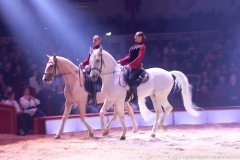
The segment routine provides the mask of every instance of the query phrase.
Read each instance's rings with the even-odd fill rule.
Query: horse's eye
[[[98,63],[100,63],[100,60],[98,59],[95,61]]]

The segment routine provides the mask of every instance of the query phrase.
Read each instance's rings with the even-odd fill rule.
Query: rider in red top
[[[140,31],[136,33],[134,37],[136,43],[131,47],[128,54],[122,59],[117,62],[121,64],[122,65],[127,65],[128,74],[127,81],[127,82],[131,88],[131,89],[133,93],[134,97],[132,100],[133,101],[137,99],[137,87],[141,82],[142,79],[141,74],[143,73],[142,64],[143,59],[146,51],[146,47],[144,43],[143,42],[145,38],[144,33]]]
[[[90,91],[91,89],[90,93],[91,91],[90,95],[92,100],[92,104],[97,104],[96,98],[97,90],[98,90],[97,87],[98,87],[96,83],[99,83],[100,87],[101,85],[101,81],[99,78],[99,82],[98,80],[95,84],[95,82],[91,82],[90,85],[91,86],[90,89],[91,87]],[[94,49],[92,50],[99,49],[101,45],[101,39],[99,35],[95,35],[94,34],[93,39],[92,43],[93,45],[92,49]],[[90,52],[88,56],[88,57],[79,64],[79,67],[83,69],[84,68],[86,69],[84,70],[90,71],[89,62],[91,54]]]

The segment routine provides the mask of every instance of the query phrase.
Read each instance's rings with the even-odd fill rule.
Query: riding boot
[[[97,93],[96,87],[96,83],[93,82],[92,85],[92,94],[91,92],[92,103],[93,105],[97,105],[96,95]]]
[[[96,92],[92,94],[92,103],[93,105],[97,105],[96,94]]]
[[[132,97],[131,102],[136,101],[137,101],[138,97],[137,94],[137,85],[132,85],[131,88],[133,96],[133,99]]]
[[[138,86],[139,86],[142,80],[142,78],[138,77],[135,81],[134,85],[137,87]]]

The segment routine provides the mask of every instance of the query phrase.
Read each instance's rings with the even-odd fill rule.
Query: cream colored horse
[[[85,91],[84,86],[83,73],[81,70],[79,73],[79,68],[75,65],[69,60],[65,58],[59,56],[53,55],[55,56],[48,56],[49,59],[47,63],[45,68],[45,72],[42,79],[46,82],[50,83],[56,75],[61,75],[63,80],[65,84],[64,94],[66,99],[64,113],[62,119],[61,126],[59,130],[55,136],[55,138],[60,138],[62,134],[64,129],[64,125],[68,117],[70,112],[73,105],[73,104],[77,104],[79,106],[80,112],[80,118],[84,125],[85,125],[89,132],[89,136],[92,137],[93,135],[93,131],[92,127],[88,124],[84,117],[84,116],[86,112],[86,106],[88,93]],[[129,114],[133,123],[133,132],[137,132],[137,126],[136,121],[134,117],[134,113],[132,107],[128,104],[130,103],[125,103],[125,107]],[[103,103],[105,98],[103,94],[99,91],[97,95],[97,100],[98,104]],[[111,121],[110,122],[112,122],[115,118],[116,117],[115,113]]]
[[[146,120],[156,119],[152,129],[152,136],[154,137],[159,125],[164,125],[164,122],[168,115],[173,109],[167,98],[175,82],[175,87],[178,86],[181,90],[184,106],[188,113],[194,116],[198,116],[197,107],[193,106],[191,94],[190,85],[186,76],[182,72],[178,71],[173,71],[169,72],[165,70],[158,68],[153,68],[145,70],[149,75],[149,80],[141,85],[137,88],[138,92],[138,102],[141,115]],[[113,104],[115,104],[115,109],[119,117],[122,127],[122,134],[120,139],[124,141],[127,129],[125,124],[124,111],[124,103],[126,94],[128,87],[122,87],[119,83],[120,70],[121,70],[120,66],[112,56],[107,52],[101,48],[97,50],[94,50],[90,58],[90,64],[91,70],[90,77],[94,82],[100,75],[103,82],[102,91],[106,98],[102,108],[100,112],[102,126],[104,125],[104,121],[103,117],[105,112],[107,108]],[[155,114],[147,109],[145,102],[145,97],[150,96],[154,106]],[[107,127],[103,128],[104,132],[108,132],[108,124]],[[162,107],[165,109],[163,113]],[[174,81],[173,75],[176,79]]]

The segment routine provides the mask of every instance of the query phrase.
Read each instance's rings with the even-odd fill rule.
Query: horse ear
[[[50,55],[47,54],[46,56],[47,56],[49,60],[50,56]]]
[[[56,62],[57,60],[56,53],[54,53],[53,56],[53,61]]]
[[[90,46],[89,51],[90,55],[92,55],[93,51],[93,50]]]
[[[101,46],[98,53],[98,55],[101,55],[102,54],[102,50],[103,50]]]

